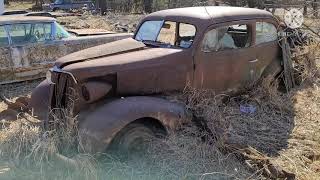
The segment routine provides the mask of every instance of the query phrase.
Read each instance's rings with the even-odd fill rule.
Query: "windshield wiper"
[[[158,46],[159,46],[158,42],[151,40],[141,40],[141,42],[147,45]]]
[[[158,41],[148,40],[141,40],[141,42],[143,42],[145,44],[155,46],[160,46],[164,45],[168,47],[172,47],[172,45],[171,44]]]

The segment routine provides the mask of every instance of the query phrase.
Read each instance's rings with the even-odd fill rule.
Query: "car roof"
[[[196,25],[200,25],[204,23],[208,23],[210,24],[215,23],[219,23],[237,20],[253,19],[274,18],[270,12],[263,10],[251,8],[236,7],[220,6],[204,6],[200,7],[192,7],[172,9],[164,10],[152,13],[145,18],[148,19],[155,19],[159,18],[166,19],[189,22]]]
[[[33,16],[15,15],[6,15],[4,16],[0,16],[0,25],[9,24],[26,23],[46,22],[52,22],[56,21],[55,19],[50,17],[37,16]]]

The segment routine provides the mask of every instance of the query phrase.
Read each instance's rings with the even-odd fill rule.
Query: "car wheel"
[[[161,137],[162,139],[165,135],[165,131],[158,128],[154,126],[148,125],[141,123],[131,123],[119,132],[113,140],[110,146],[110,149],[112,153],[120,157],[120,158],[124,158],[135,157],[135,156],[140,157],[146,154],[151,148],[153,144],[156,144],[161,142]]]

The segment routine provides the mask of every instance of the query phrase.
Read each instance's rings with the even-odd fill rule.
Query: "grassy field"
[[[244,162],[233,152],[225,152],[220,148],[232,145],[240,147],[251,147],[259,151],[263,156],[250,158],[254,160],[262,157],[277,167],[296,175],[297,179],[312,179],[317,180],[320,176],[320,99],[319,78],[310,76],[303,85],[286,94],[276,91],[274,87],[264,86],[258,87],[238,97],[231,98],[226,102],[218,96],[213,96],[211,92],[198,92],[193,90],[171,98],[182,102],[188,99],[188,107],[200,113],[197,115],[206,119],[210,128],[218,139],[216,144],[205,143],[198,137],[203,133],[194,127],[189,127],[180,132],[171,135],[160,144],[154,144],[148,151],[149,153],[145,156],[122,161],[108,154],[98,157],[86,154],[77,153],[72,156],[78,165],[71,165],[54,155],[57,151],[56,140],[43,138],[43,134],[39,127],[31,124],[23,118],[4,126],[0,131],[0,179],[118,179],[270,179],[262,174],[264,168],[258,167],[257,163],[248,161]],[[21,95],[28,95],[39,81],[28,82],[1,87],[1,93],[13,99]],[[249,104],[257,108],[255,113],[247,114],[240,111],[240,105]],[[256,166],[255,171],[247,167],[248,162]],[[5,108],[3,101],[0,107]]]
[[[7,6],[6,4],[5,9],[6,10],[24,10],[31,9],[32,7],[35,3],[31,1],[26,1],[14,2],[10,1],[12,2],[8,1],[11,3]]]
[[[75,151],[70,157],[72,162],[62,158],[57,155],[60,151],[57,144],[61,142],[54,138],[47,138],[40,127],[21,114],[13,120],[1,119],[1,112],[7,109],[7,104],[0,100],[0,178],[5,180],[24,179],[30,180],[37,179],[63,179],[74,180],[83,179],[87,180],[96,179],[178,179],[202,179],[271,179],[265,174],[270,165],[291,173],[295,174],[296,179],[307,180],[318,180],[320,175],[320,93],[319,58],[310,55],[301,58],[300,61],[304,63],[303,83],[288,93],[280,93],[275,85],[271,86],[267,83],[248,91],[240,96],[227,98],[223,95],[218,96],[208,91],[187,90],[184,94],[172,96],[169,99],[186,103],[187,107],[196,112],[198,117],[207,121],[209,129],[214,133],[215,143],[204,142],[200,137],[205,133],[194,127],[187,127],[163,140],[160,144],[156,143],[152,145],[144,157],[137,157],[124,161],[109,154],[90,155]],[[122,19],[123,24],[134,24],[141,16],[130,15],[122,16],[108,15],[113,18],[88,16],[80,17],[69,17],[58,19],[66,26],[78,28],[103,28],[114,31],[114,24],[117,20]],[[0,93],[13,101],[20,96],[28,96],[41,80],[26,82],[0,86]],[[9,9],[24,9],[32,4],[12,3]],[[254,113],[243,113],[240,108],[248,105],[255,108]],[[66,135],[64,143],[64,149],[73,148],[69,146],[70,137]],[[245,159],[238,156],[239,152],[246,155]],[[252,148],[256,153],[245,151]],[[231,151],[230,147],[239,147]],[[274,171],[269,174],[278,174]],[[317,52],[317,48],[311,52]]]

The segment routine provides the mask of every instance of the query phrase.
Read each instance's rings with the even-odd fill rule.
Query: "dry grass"
[[[239,179],[243,179],[252,175],[245,167],[238,162],[235,156],[222,154],[218,149],[211,145],[202,142],[200,138],[196,138],[190,133],[179,133],[171,136],[159,144],[155,143],[149,150],[149,154],[143,157],[134,157],[127,161],[121,161],[107,154],[100,156],[100,161],[96,161],[92,156],[84,154],[77,153],[72,156],[72,161],[60,157],[55,153],[59,152],[57,144],[61,142],[55,138],[50,138],[44,137],[37,127],[23,125],[19,122],[15,122],[9,127],[1,131],[0,143],[1,157],[9,171],[0,174],[1,179],[14,179],[23,177],[23,179],[147,179],[227,179],[232,178]],[[64,145],[64,151],[69,148]]]
[[[134,32],[138,22],[145,16],[141,15],[134,15],[112,14],[108,14],[104,16],[94,15],[93,15],[88,12],[87,12],[80,16],[73,16],[61,17],[57,18],[58,22],[66,27],[66,28],[71,29],[81,29],[85,28],[96,29],[102,29],[110,31],[119,32],[123,32],[123,28],[127,29],[130,32]]]
[[[47,136],[42,133],[38,126],[34,126],[22,120],[13,123],[4,129],[0,130],[0,152],[2,163],[0,163],[0,179],[135,179],[266,179],[260,168],[253,171],[245,165],[233,152],[226,153],[223,149],[231,145],[242,147],[252,147],[267,155],[272,163],[296,175],[298,179],[317,179],[320,175],[320,112],[320,98],[319,79],[317,75],[317,63],[313,62],[315,56],[309,54],[299,60],[305,72],[301,74],[303,82],[301,86],[286,94],[277,91],[277,86],[268,79],[264,80],[261,85],[239,96],[234,97],[223,95],[216,95],[210,91],[201,91],[186,89],[184,94],[169,98],[184,102],[190,110],[196,112],[197,117],[206,121],[215,138],[205,143],[202,138],[208,132],[198,132],[197,127],[189,127],[169,137],[160,144],[155,144],[144,158],[131,159],[127,161],[122,161],[105,153],[98,161],[90,155],[82,154],[73,146],[66,146],[75,141],[71,131],[61,136]],[[33,87],[33,83],[27,84],[21,83],[22,87],[26,86],[25,90],[12,86],[2,89],[6,96],[12,98],[20,94],[28,94],[28,87]],[[63,153],[68,152],[73,160],[64,159],[58,155],[62,141],[64,146]],[[254,107],[254,111],[250,113],[241,111],[241,107]]]
[[[297,61],[302,72],[300,76],[302,81],[301,85],[290,92],[285,94],[277,91],[277,84],[271,83],[271,79],[264,80],[260,85],[239,96],[216,95],[211,91],[188,89],[181,95],[170,96],[170,100],[181,101],[187,105],[188,109],[196,113],[197,118],[207,122],[208,128],[214,136],[204,143],[202,137],[207,136],[207,132],[199,132],[196,127],[187,127],[180,132],[173,134],[159,144],[154,144],[144,158],[134,158],[127,161],[121,161],[108,154],[103,154],[99,161],[90,155],[80,153],[76,146],[72,145],[76,138],[72,131],[68,131],[48,136],[48,133],[43,133],[38,126],[32,125],[27,121],[20,119],[14,122],[0,130],[0,179],[120,179],[269,179],[262,174],[262,167],[250,168],[233,152],[225,151],[230,145],[242,148],[251,147],[267,155],[270,162],[296,175],[297,179],[320,179],[320,100],[319,61],[317,52],[318,46],[314,47],[313,53],[299,58]],[[14,100],[17,96],[28,95],[39,81],[29,83],[21,83],[13,85],[7,85],[0,88],[2,94]],[[72,160],[59,156],[62,151],[70,156]],[[0,111],[7,107],[0,102]],[[243,112],[247,108],[253,112]]]
[[[24,1],[16,2],[8,1],[10,2],[9,6],[5,6],[5,10],[26,10],[31,9],[34,4],[34,2],[30,1]]]

